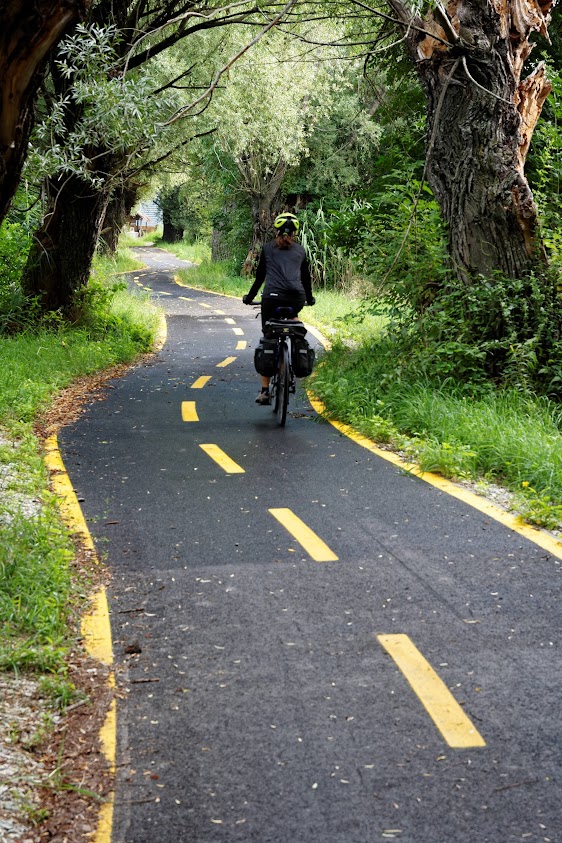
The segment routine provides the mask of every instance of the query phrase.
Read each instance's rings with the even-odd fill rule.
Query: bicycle
[[[289,401],[289,394],[295,394],[296,390],[295,377],[292,364],[292,337],[305,337],[306,329],[302,322],[291,319],[292,307],[279,307],[276,312],[276,318],[268,320],[264,327],[264,336],[269,339],[276,339],[276,367],[270,383],[270,392],[274,412],[277,416],[279,425],[285,426]]]

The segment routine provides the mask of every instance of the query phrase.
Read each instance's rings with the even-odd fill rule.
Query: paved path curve
[[[172,278],[178,262],[158,250],[144,249],[147,270],[131,275],[131,283],[150,288],[167,312],[168,339],[161,353],[110,385],[105,401],[92,403],[80,420],[59,435],[63,457],[98,547],[113,573],[109,596],[120,689],[118,771],[113,843],[367,843],[387,838],[416,843],[496,843],[562,840],[560,686],[560,561],[516,533],[371,454],[318,419],[301,388],[283,430],[269,409],[254,405],[258,382],[252,363],[260,328],[253,312],[236,300],[179,287]]]

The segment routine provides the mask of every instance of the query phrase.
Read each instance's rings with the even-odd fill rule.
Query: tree
[[[139,161],[171,125],[199,110],[205,110],[221,76],[238,57],[275,24],[296,0],[290,0],[283,8],[271,3],[272,18],[264,23],[268,3],[258,9],[249,3],[223,6],[203,0],[198,5],[189,0],[94,0],[89,16],[88,26],[78,33],[63,58],[51,63],[51,99],[58,122],[51,151],[62,156],[60,165],[53,170],[45,185],[45,218],[35,237],[24,278],[26,293],[39,298],[46,310],[58,309],[73,317],[75,295],[87,284],[91,263],[103,224],[104,215],[114,190],[127,181]],[[213,66],[205,55],[207,80],[202,92],[185,91],[182,105],[175,111],[160,100],[167,86],[158,86],[150,92],[150,69],[156,57],[180,42],[210,30],[237,24],[251,29],[253,37],[222,67]],[[193,51],[192,61],[170,85],[183,81],[189,90],[189,77],[200,63],[196,44]]]
[[[428,136],[425,175],[438,202],[448,229],[452,265],[458,277],[467,284],[476,275],[491,276],[498,271],[510,278],[522,277],[541,261],[536,205],[523,170],[533,131],[550,88],[542,62],[538,64],[527,78],[521,79],[523,64],[533,48],[528,39],[536,31],[546,37],[553,0],[540,3],[531,0],[500,2],[493,0],[453,0],[445,7],[438,0],[423,17],[403,0],[387,0],[406,33],[405,40],[426,95]]]
[[[253,225],[252,240],[242,269],[245,274],[252,272],[261,246],[270,234],[273,218],[281,209],[281,185],[290,168],[296,166],[308,150],[308,139],[315,125],[327,109],[332,95],[332,81],[325,60],[335,56],[324,48],[324,55],[307,51],[305,56],[299,41],[285,35],[264,41],[235,66],[227,82],[216,98],[221,117],[217,127],[212,154],[219,168],[227,171],[235,190],[249,202]]]
[[[18,186],[23,165],[27,154],[29,138],[34,124],[34,106],[45,62],[51,51],[74,23],[81,19],[89,5],[89,0],[4,0],[0,4],[0,17],[2,21],[0,39],[0,224],[5,217]]]

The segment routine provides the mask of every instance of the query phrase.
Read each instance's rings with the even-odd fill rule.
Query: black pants
[[[300,298],[284,299],[280,297],[262,297],[261,308],[262,330],[268,320],[275,318],[277,308],[291,308],[292,312],[291,316],[296,318],[305,304],[305,298]]]

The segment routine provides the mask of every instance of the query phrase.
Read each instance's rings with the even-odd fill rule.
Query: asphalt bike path
[[[388,838],[417,843],[472,843],[562,840],[560,685],[560,560],[512,530],[363,449],[316,416],[300,381],[283,430],[270,408],[254,404],[259,384],[252,362],[261,327],[253,311],[236,300],[178,286],[173,279],[180,262],[158,250],[143,249],[147,269],[130,275],[130,284],[149,289],[166,310],[168,341],[157,355],[110,384],[105,400],[91,403],[81,418],[58,436],[63,458],[100,553],[113,573],[108,592],[118,677],[118,772],[112,843],[367,843]]]

